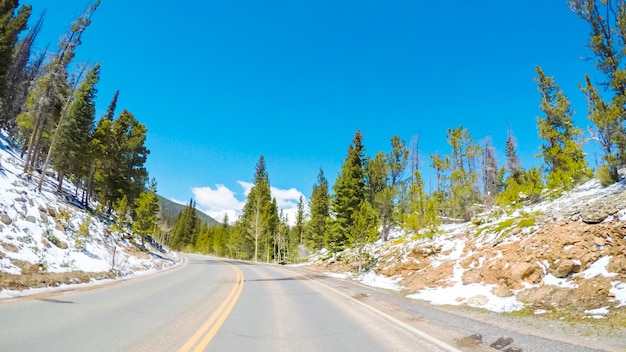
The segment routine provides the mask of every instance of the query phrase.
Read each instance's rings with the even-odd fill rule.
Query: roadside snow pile
[[[109,230],[110,220],[102,216],[83,208],[73,197],[77,190],[66,180],[63,192],[56,193],[56,183],[47,178],[41,192],[36,191],[36,184],[39,180],[39,175],[35,174],[32,178],[22,172],[23,164],[19,155],[12,150],[5,135],[1,135],[0,143],[0,274],[23,275],[26,267],[32,272],[33,265],[39,266],[35,273],[64,273],[76,271],[93,272],[114,272],[118,278],[144,272],[151,272],[177,264],[181,259],[175,254],[146,244],[147,251],[143,251],[127,236]]]

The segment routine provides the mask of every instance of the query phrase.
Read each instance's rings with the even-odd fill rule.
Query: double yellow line
[[[223,302],[209,318],[196,332],[177,352],[181,352],[194,351],[194,352],[203,351],[210,342],[222,325],[225,320],[232,310],[243,290],[244,278],[243,274],[240,269],[231,264],[227,264],[236,272],[237,277],[236,284]]]

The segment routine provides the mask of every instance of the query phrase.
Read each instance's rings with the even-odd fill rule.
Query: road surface
[[[193,255],[189,255],[186,265],[159,274],[96,288],[11,300],[0,302],[0,351],[284,351],[460,351],[456,347],[430,336],[368,304],[368,295],[350,294],[330,282],[331,278],[304,273],[279,266],[257,265]]]

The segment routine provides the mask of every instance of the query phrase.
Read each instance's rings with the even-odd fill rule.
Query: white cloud
[[[235,221],[241,213],[246,200],[238,200],[235,192],[221,184],[217,184],[214,189],[210,187],[196,187],[192,188],[198,209],[206,213],[215,219],[221,221],[226,213],[231,222]],[[302,193],[295,188],[285,189],[280,189],[275,187],[271,187],[271,196],[276,199],[277,206],[287,217],[290,225],[294,225],[297,212],[297,204],[301,196],[305,202],[306,209],[306,199]],[[246,199],[254,184],[243,181],[236,181],[242,188]]]
[[[192,192],[195,196],[197,207],[202,211],[219,221],[223,219],[224,215],[228,215],[229,221],[234,221],[241,212],[245,202],[239,200],[235,197],[235,193],[222,184],[217,184],[214,189],[210,187],[196,187],[192,188]]]

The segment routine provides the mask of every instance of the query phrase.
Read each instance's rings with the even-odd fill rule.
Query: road
[[[459,351],[456,347],[430,336],[366,303],[368,296],[343,292],[331,278],[309,274],[277,266],[251,264],[190,255],[186,265],[159,274],[91,289],[37,296],[0,302],[0,351],[274,351]]]
[[[159,274],[93,288],[0,301],[0,351],[180,351],[273,351],[450,351],[496,351],[489,346],[503,337],[512,337],[513,342],[503,350],[531,352],[536,351],[622,351],[624,346],[610,345],[601,337],[588,336],[584,333],[568,333],[564,327],[549,327],[540,321],[527,321],[492,313],[432,306],[375,288],[310,272],[305,268],[276,266],[224,260],[188,254],[186,264]],[[482,335],[481,344],[467,337],[471,335]]]

